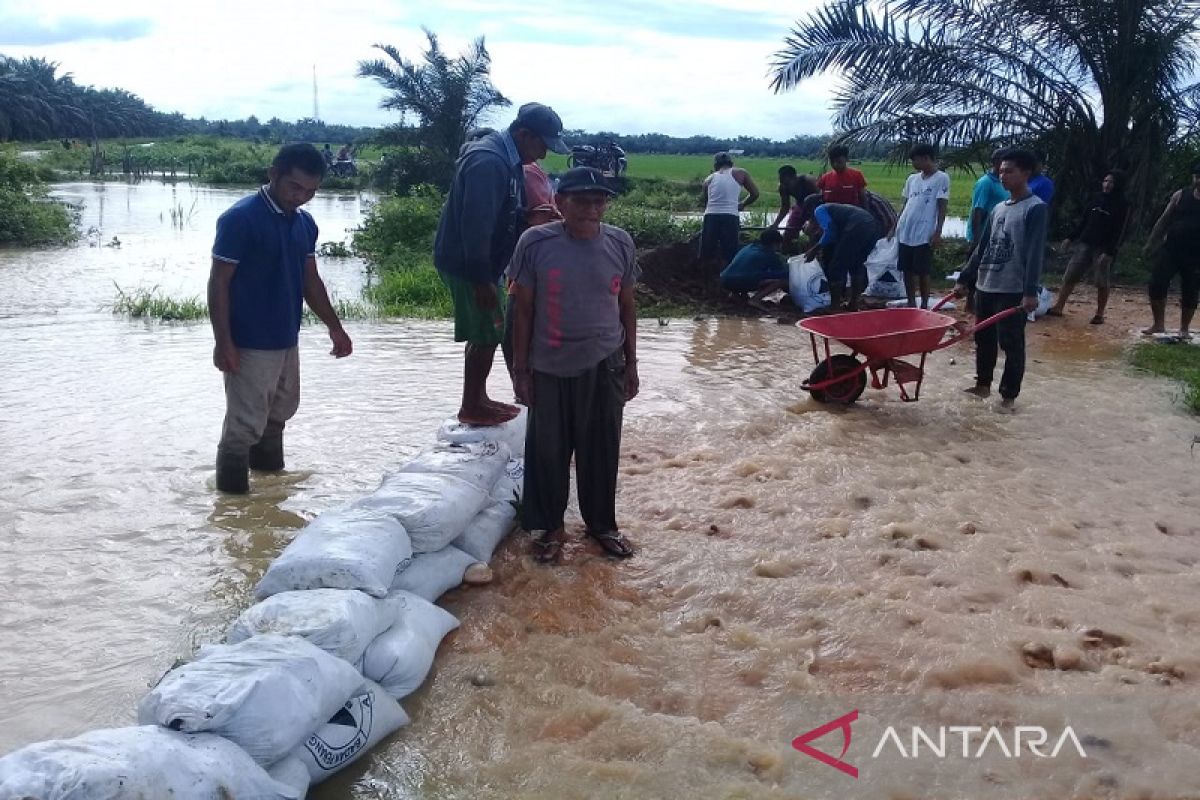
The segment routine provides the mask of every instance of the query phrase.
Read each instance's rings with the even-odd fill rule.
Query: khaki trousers
[[[240,367],[237,373],[225,373],[226,413],[218,453],[245,457],[251,447],[264,438],[281,435],[286,423],[297,412],[300,396],[300,385],[298,347],[279,350],[259,350],[238,348]]]

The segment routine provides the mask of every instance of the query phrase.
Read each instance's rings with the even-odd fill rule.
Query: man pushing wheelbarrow
[[[809,332],[817,367],[802,386],[818,401],[845,404],[853,403],[865,388],[869,371],[873,387],[881,390],[893,378],[904,401],[918,400],[927,355],[974,335],[976,346],[976,384],[966,391],[980,397],[989,396],[999,348],[1005,350],[1006,362],[1000,385],[1003,407],[1011,407],[1020,391],[1025,365],[1024,327],[1027,313],[1036,308],[1044,249],[1047,216],[1045,204],[1030,192],[1027,184],[1035,162],[1031,155],[1023,151],[1010,151],[1001,164],[1000,177],[1011,198],[993,209],[977,247],[953,292],[930,311],[906,308],[847,313],[802,320],[797,326]],[[936,311],[952,296],[962,296],[971,282],[977,286],[977,324],[947,339],[957,321]],[[837,341],[852,350],[851,354],[831,354],[830,341]],[[917,365],[900,357],[920,354]],[[818,349],[818,337],[823,341],[824,360]]]

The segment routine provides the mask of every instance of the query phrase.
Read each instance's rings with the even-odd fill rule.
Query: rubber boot
[[[219,491],[232,494],[247,494],[249,490],[248,469],[248,457],[244,455],[233,454],[218,452],[216,467],[216,487]]]
[[[279,431],[265,433],[258,443],[249,448],[249,468],[258,471],[279,471],[284,469],[283,433]]]

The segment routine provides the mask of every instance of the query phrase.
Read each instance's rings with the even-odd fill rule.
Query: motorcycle
[[[598,146],[586,145],[572,146],[568,162],[569,167],[586,166],[600,170],[605,177],[618,178],[624,176],[628,163],[625,151],[613,141]]]

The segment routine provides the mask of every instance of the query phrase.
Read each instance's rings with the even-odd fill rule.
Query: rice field
[[[701,180],[713,170],[710,155],[628,154],[628,177],[639,179],[657,179],[682,182],[693,182]],[[747,169],[763,194],[756,206],[764,209],[776,203],[777,169],[784,164],[790,164],[801,172],[816,176],[829,169],[826,163],[810,160],[760,157],[735,157],[735,165]],[[899,208],[902,201],[901,193],[905,181],[912,171],[908,166],[881,162],[860,162],[851,165],[864,173],[869,188],[887,198]],[[949,214],[953,216],[966,216],[970,203],[971,190],[978,175],[960,170],[952,170]],[[552,173],[559,173],[567,168],[567,157],[550,153],[545,160],[545,168]]]

